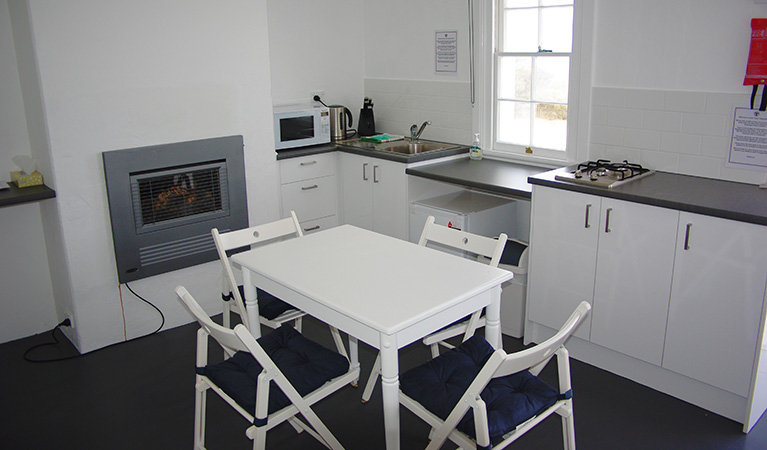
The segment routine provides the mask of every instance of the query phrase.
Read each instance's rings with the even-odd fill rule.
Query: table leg
[[[398,359],[398,349],[396,335],[382,335],[380,352],[381,360],[381,377],[385,434],[386,450],[399,450],[400,446],[399,398]]]
[[[243,277],[244,297],[246,312],[246,318],[251,334],[256,338],[261,338],[257,291],[251,280],[251,271],[243,267],[242,273]]]
[[[491,303],[486,308],[485,313],[486,317],[485,332],[485,338],[495,349],[502,348],[500,311],[501,307],[501,286],[499,285],[490,290],[490,294],[492,297]]]

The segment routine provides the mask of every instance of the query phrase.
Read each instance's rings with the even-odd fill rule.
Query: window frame
[[[526,153],[524,146],[496,143],[496,120],[497,97],[496,76],[498,68],[497,43],[500,36],[499,17],[503,0],[491,0],[479,3],[475,16],[480,18],[479,36],[475,39],[479,44],[477,74],[479,93],[474,109],[474,130],[481,133],[484,153],[491,158],[522,161],[526,163],[553,167],[588,159],[588,129],[590,106],[591,76],[591,61],[594,14],[594,0],[574,0],[573,11],[573,33],[568,100],[568,109],[567,142],[565,151],[561,151],[533,148],[533,154]]]

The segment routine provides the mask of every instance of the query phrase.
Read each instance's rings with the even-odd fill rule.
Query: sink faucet
[[[426,121],[421,125],[420,130],[417,124],[413,124],[410,129],[411,139],[413,141],[418,140],[420,137],[426,126],[431,124],[431,122],[430,121]]]

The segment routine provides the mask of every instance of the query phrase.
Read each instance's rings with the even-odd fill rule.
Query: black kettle
[[[331,105],[328,106],[330,114],[330,121],[331,139],[332,141],[343,140],[347,138],[347,128],[352,127],[353,119],[350,110],[344,106],[340,105]]]

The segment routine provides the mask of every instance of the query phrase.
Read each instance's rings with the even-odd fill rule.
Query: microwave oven
[[[304,109],[284,108],[274,109],[274,125],[275,149],[278,150],[326,143],[330,142],[330,116],[328,107],[312,107]]]

